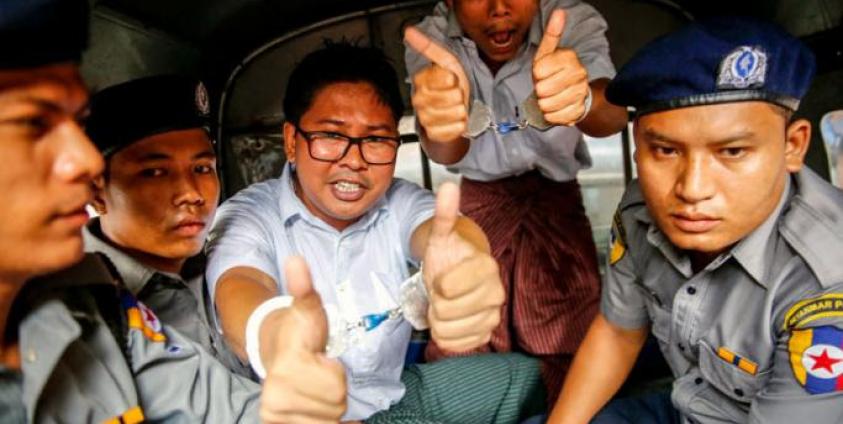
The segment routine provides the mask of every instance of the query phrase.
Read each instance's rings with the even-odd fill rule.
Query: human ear
[[[810,143],[811,133],[811,126],[810,122],[804,119],[798,119],[789,124],[786,129],[785,163],[788,172],[793,173],[800,171],[803,165],[805,156]]]
[[[105,178],[102,174],[92,181],[92,186],[94,195],[92,200],[91,205],[97,213],[99,215],[105,215],[107,212],[106,203],[104,199],[105,182]]]
[[[295,125],[289,122],[285,122],[283,125],[284,149],[287,161],[290,163],[295,163],[296,143],[296,129]]]

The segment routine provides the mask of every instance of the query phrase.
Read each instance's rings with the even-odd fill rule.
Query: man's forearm
[[[419,139],[424,150],[430,159],[436,163],[446,165],[450,165],[459,162],[467,153],[470,146],[470,142],[467,138],[461,137],[450,142],[434,142],[429,140],[423,127],[419,126]]]
[[[605,89],[609,82],[608,78],[591,81],[590,86],[592,93],[592,101],[591,108],[586,117],[576,126],[584,133],[593,137],[606,137],[622,130],[626,125],[628,121],[628,115],[625,108],[609,103],[605,97]]]
[[[625,380],[631,370],[648,334],[648,329],[626,330],[615,326],[608,322],[602,314],[598,314],[591,325],[583,342],[578,350],[567,376],[561,394],[554,407],[548,422],[552,424],[586,424],[616,392]]]
[[[247,360],[245,345],[245,331],[248,320],[253,311],[263,302],[277,295],[277,291],[270,277],[254,269],[240,268],[234,268],[221,275],[215,293],[215,303],[226,341],[238,356],[243,360]]]

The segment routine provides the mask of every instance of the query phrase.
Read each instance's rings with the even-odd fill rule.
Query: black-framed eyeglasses
[[[400,137],[377,136],[372,135],[363,137],[351,137],[340,133],[324,131],[305,131],[295,124],[296,132],[302,135],[307,142],[310,156],[317,161],[334,162],[341,160],[348,152],[352,145],[358,144],[363,160],[370,165],[384,165],[394,163],[396,159],[398,148],[401,143]]]

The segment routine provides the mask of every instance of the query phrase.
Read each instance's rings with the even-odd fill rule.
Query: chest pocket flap
[[[704,377],[715,387],[727,396],[739,402],[749,403],[767,382],[770,376],[770,369],[762,370],[757,363],[752,359],[744,357],[737,353],[730,350],[726,347],[712,347],[705,342],[701,341],[700,345],[699,358],[700,369]]]

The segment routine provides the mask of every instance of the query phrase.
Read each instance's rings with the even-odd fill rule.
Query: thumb
[[[431,237],[446,237],[453,232],[459,217],[460,190],[458,186],[452,182],[445,182],[439,188],[436,198],[435,214],[432,222]]]
[[[435,41],[431,39],[421,31],[414,26],[410,26],[405,29],[404,38],[405,43],[433,63],[451,72],[457,76],[460,88],[463,92],[464,102],[468,103],[470,91],[469,83],[464,70],[458,58],[450,51]]]
[[[327,343],[328,329],[328,321],[319,295],[313,288],[310,272],[304,259],[298,256],[288,258],[285,265],[285,274],[287,286],[290,295],[294,298],[293,309],[296,321],[296,327],[289,343],[299,343],[299,347],[312,352],[323,352]]]
[[[565,28],[566,18],[565,11],[562,9],[555,9],[552,13],[549,19],[542,38],[533,61],[537,61],[546,56],[554,52],[558,47],[561,38]]]

